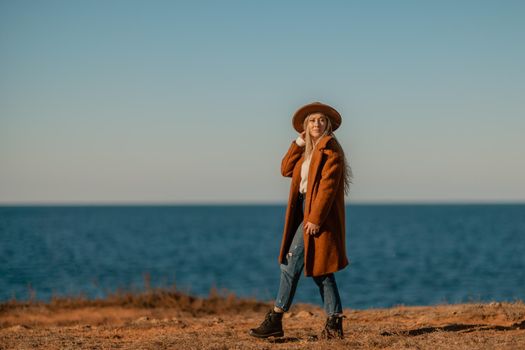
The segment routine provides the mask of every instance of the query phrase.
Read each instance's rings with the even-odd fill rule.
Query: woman
[[[273,308],[267,312],[265,319],[258,328],[251,328],[250,335],[264,339],[271,336],[283,336],[282,321],[283,313],[289,310],[303,269],[305,276],[311,276],[318,286],[327,316],[325,327],[321,334],[322,338],[343,337],[342,320],[342,306],[334,274],[348,265],[345,246],[345,214],[344,197],[348,192],[352,175],[342,148],[333,133],[341,124],[341,116],[335,109],[325,104],[315,102],[299,108],[292,118],[293,127],[301,134],[291,144],[281,163],[281,171],[283,176],[292,178],[279,257],[281,273],[279,290]]]

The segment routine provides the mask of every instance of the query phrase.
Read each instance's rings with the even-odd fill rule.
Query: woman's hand
[[[305,226],[306,232],[306,233],[310,235],[314,235],[318,233],[320,229],[320,226],[310,222],[307,222]]]
[[[305,140],[306,131],[304,131],[300,133],[300,137],[304,140]]]

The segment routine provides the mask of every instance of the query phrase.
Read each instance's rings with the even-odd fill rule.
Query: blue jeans
[[[275,302],[275,306],[285,311],[288,311],[292,303],[298,283],[304,267],[304,251],[303,228],[303,223],[301,223],[296,231],[284,263],[280,264],[280,284],[278,293]],[[318,286],[326,315],[331,316],[337,314],[342,314],[342,306],[334,274],[330,273],[322,276],[316,276],[312,278]],[[300,195],[299,199],[302,203],[303,212],[304,214],[304,198]]]

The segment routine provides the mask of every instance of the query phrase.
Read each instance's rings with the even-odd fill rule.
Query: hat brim
[[[322,113],[330,119],[332,126],[332,131],[335,131],[341,125],[342,119],[340,113],[332,107],[328,105],[316,102],[301,106],[294,114],[292,120],[292,124],[295,130],[300,133],[304,131],[303,125],[306,118],[309,114],[316,113]]]

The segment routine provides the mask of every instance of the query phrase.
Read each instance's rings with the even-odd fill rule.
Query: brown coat
[[[320,226],[319,232],[313,236],[307,235],[303,230],[303,235],[305,246],[305,256],[304,275],[309,276],[318,276],[338,271],[342,269],[348,265],[345,244],[345,223],[344,182],[342,176],[344,167],[343,150],[332,136],[327,135],[320,140],[313,151],[308,174],[307,192],[305,198],[305,204],[304,223],[311,222]],[[304,158],[304,147],[298,146],[294,140],[281,162],[281,172],[283,176],[292,178],[290,192],[286,212],[284,229],[278,262],[283,264],[294,235],[301,222],[301,208],[297,202],[301,177],[301,168]]]

